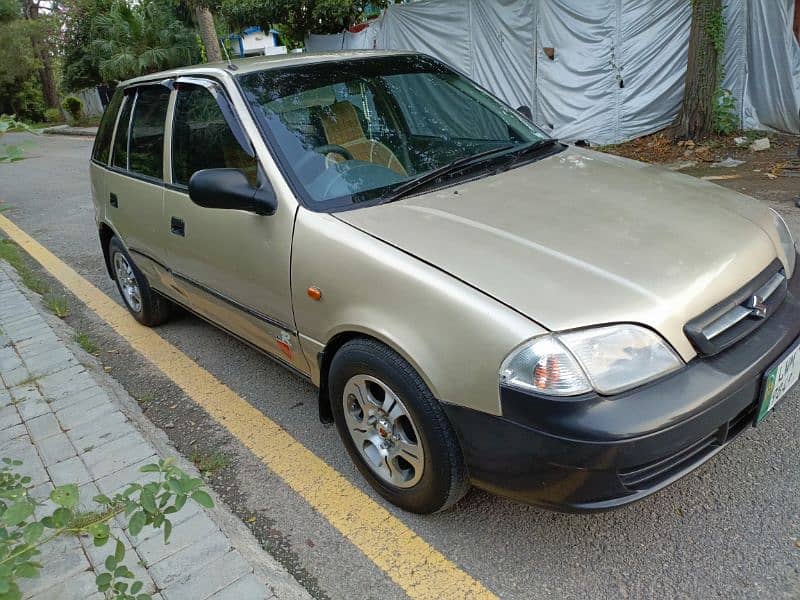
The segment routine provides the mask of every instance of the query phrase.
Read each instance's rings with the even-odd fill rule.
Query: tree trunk
[[[721,0],[693,0],[693,12],[688,54],[688,66],[683,103],[679,114],[672,126],[671,134],[674,139],[701,139],[713,134],[713,111],[718,78],[718,57],[713,38],[710,33],[714,17],[721,14]]]
[[[40,77],[42,88],[44,101],[48,108],[59,108],[59,99],[54,77],[52,66],[52,60],[48,52],[41,47],[41,44],[37,50],[42,64],[40,71]]]
[[[206,57],[208,62],[218,62],[222,60],[222,56],[215,28],[213,15],[207,7],[200,6],[196,8],[195,14],[200,37],[204,45]]]
[[[39,75],[42,87],[43,98],[48,108],[59,108],[59,101],[58,94],[52,67],[52,59],[46,48],[46,41],[41,38],[41,32],[37,31],[31,38],[32,46],[42,65],[39,71]],[[24,0],[23,7],[25,18],[33,21],[39,18],[39,5],[38,1],[28,0]],[[57,4],[53,2],[53,7]]]

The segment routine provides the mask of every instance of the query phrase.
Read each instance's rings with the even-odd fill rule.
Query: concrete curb
[[[42,130],[42,134],[55,135],[90,137],[95,137],[97,131],[97,127],[75,127],[67,125],[57,125],[59,126],[47,127]]]

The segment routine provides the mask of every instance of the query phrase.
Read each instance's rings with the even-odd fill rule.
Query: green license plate
[[[766,416],[800,379],[800,344],[798,344],[768,369],[764,376],[760,404],[755,423],[760,423]]]

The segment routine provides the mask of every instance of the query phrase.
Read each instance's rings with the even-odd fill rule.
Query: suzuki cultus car
[[[91,161],[91,180],[100,240],[108,269],[133,317],[146,326],[160,325],[179,304],[257,348],[318,386],[320,419],[335,422],[345,447],[363,475],[381,496],[409,511],[428,513],[451,507],[471,485],[552,509],[582,511],[613,508],[643,498],[697,468],[747,428],[762,421],[800,378],[800,277],[795,275],[796,249],[790,232],[778,213],[739,193],[648,165],[561,143],[466,78],[430,57],[399,51],[271,57],[177,69],[121,83],[100,125]]]

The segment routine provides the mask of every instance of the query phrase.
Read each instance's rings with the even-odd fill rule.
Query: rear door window
[[[112,166],[127,170],[128,144],[128,133],[131,109],[132,104],[135,96],[132,94],[126,94],[124,104],[118,121],[116,133],[114,140],[112,159]]]
[[[231,130],[216,100],[209,91],[202,87],[193,84],[179,88],[175,106],[172,139],[172,178],[174,184],[186,186],[193,173],[199,170],[214,168],[235,168],[244,172],[251,184],[255,186],[258,178],[256,159],[250,156],[244,151]]]
[[[165,123],[170,92],[169,88],[160,85],[143,87],[138,90],[132,119],[129,149],[129,170],[134,173],[157,179],[163,179],[163,152]]]
[[[111,148],[111,142],[118,112],[121,104],[124,97],[121,89],[117,89],[105,111],[98,130],[92,155],[93,159],[103,164],[107,164],[109,159]]]

